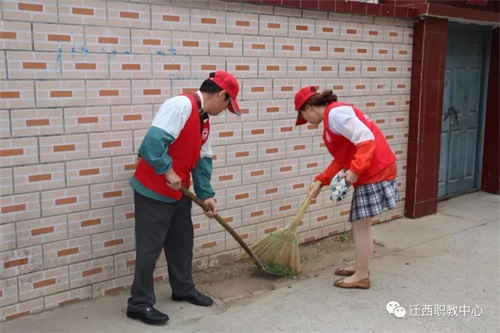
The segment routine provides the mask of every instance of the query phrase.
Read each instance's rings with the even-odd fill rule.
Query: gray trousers
[[[131,289],[131,296],[128,300],[128,308],[132,310],[149,305],[154,305],[156,301],[154,289],[153,275],[158,257],[163,249],[167,260],[169,279],[172,291],[175,295],[183,297],[193,293],[195,286],[192,276],[193,242],[194,233],[191,216],[192,201],[186,197],[176,202],[166,203],[145,197],[134,191],[135,223],[136,257],[134,279]]]

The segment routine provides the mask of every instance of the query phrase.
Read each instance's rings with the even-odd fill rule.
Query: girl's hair
[[[317,106],[327,105],[328,104],[332,102],[337,101],[337,97],[333,92],[333,91],[329,89],[325,89],[322,93],[315,94],[308,99],[303,105],[301,109],[303,110],[304,109],[306,105]]]
[[[209,74],[209,78],[205,80],[201,85],[199,89],[202,93],[203,92],[211,94],[217,93],[224,90],[220,87],[210,79],[211,78],[215,76],[215,72]],[[226,93],[225,99],[227,100],[231,97]]]

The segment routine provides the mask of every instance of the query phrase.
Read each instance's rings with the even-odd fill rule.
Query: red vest
[[[329,114],[332,109],[341,106],[347,105],[352,107],[358,119],[362,121],[374,135],[375,141],[375,151],[370,165],[358,178],[356,185],[361,184],[394,162],[396,158],[389,146],[383,134],[373,121],[361,111],[352,105],[340,102],[333,102],[326,106],[324,117],[324,128],[323,139],[326,146],[329,151],[334,158],[339,161],[344,169],[348,170],[356,152],[356,146],[342,135],[338,135],[329,130]]]
[[[173,169],[182,180],[182,183],[185,188],[190,188],[190,173],[196,166],[200,158],[201,148],[208,138],[210,131],[210,126],[208,117],[203,120],[203,128],[200,119],[196,98],[199,99],[198,95],[182,94],[191,100],[192,107],[192,111],[185,125],[180,132],[178,137],[168,148],[168,155],[172,158],[173,164]],[[163,174],[157,174],[154,170],[144,159],[140,159],[137,167],[134,176],[143,186],[154,192],[172,199],[178,200],[183,196],[180,191],[173,190],[167,185],[165,175]]]

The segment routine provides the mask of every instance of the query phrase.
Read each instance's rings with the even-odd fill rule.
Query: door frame
[[[478,137],[476,147],[477,152],[475,164],[475,176],[474,187],[475,188],[458,193],[441,195],[437,197],[438,201],[441,201],[466,194],[479,191],[481,187],[482,165],[484,150],[485,131],[486,107],[489,73],[491,40],[492,27],[473,24],[468,24],[457,22],[453,22],[449,21],[448,26],[448,36],[451,30],[458,31],[462,30],[475,31],[480,31],[484,33],[483,54],[481,73],[481,83],[479,101]],[[443,101],[444,99],[444,89],[443,91]],[[440,116],[442,117],[442,112]]]
[[[437,213],[438,204],[438,184],[440,148],[442,121],[444,87],[445,61],[447,49],[447,37],[450,20],[446,17],[433,17],[427,16],[419,18],[414,26],[414,36],[413,41],[408,133],[408,152],[406,168],[406,190],[404,194],[405,210],[405,216],[411,218],[417,218]],[[489,123],[485,127],[485,119],[490,118],[495,119],[495,114],[492,118],[492,110],[486,108],[485,101],[491,105],[496,105],[492,98],[485,100],[491,85],[497,82],[491,78],[481,94],[483,115],[480,121],[482,131],[489,127],[489,136],[498,134],[497,130],[492,130]],[[487,39],[486,44],[488,49],[485,54],[487,60],[485,65],[487,72],[482,80],[488,80],[488,74],[491,70],[491,62],[497,63],[497,59],[489,60],[492,41]],[[479,153],[484,159],[489,158],[483,152],[486,142],[490,150],[495,148],[498,143],[485,140],[482,133]],[[480,173],[481,177],[486,173],[498,174],[496,169],[492,171],[488,169]],[[496,181],[490,180],[492,190],[497,189]],[[485,29],[490,29],[490,37],[494,27],[490,23]],[[495,167],[495,163],[489,162],[489,168]],[[481,179],[477,179],[478,185],[481,184]],[[484,166],[484,161],[480,166],[481,170]],[[493,97],[498,93],[494,90]]]

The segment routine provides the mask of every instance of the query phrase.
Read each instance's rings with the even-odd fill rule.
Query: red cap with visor
[[[226,92],[230,97],[230,102],[227,107],[229,111],[239,116],[241,115],[240,109],[236,99],[239,92],[239,85],[237,81],[233,75],[224,71],[217,71],[210,75],[210,79],[221,88],[226,91]]]
[[[313,86],[308,86],[301,89],[295,94],[294,101],[295,108],[298,113],[296,122],[295,126],[298,126],[307,123],[307,119],[306,121],[302,116],[300,111],[305,102],[312,96],[316,94],[317,93],[317,89]]]

